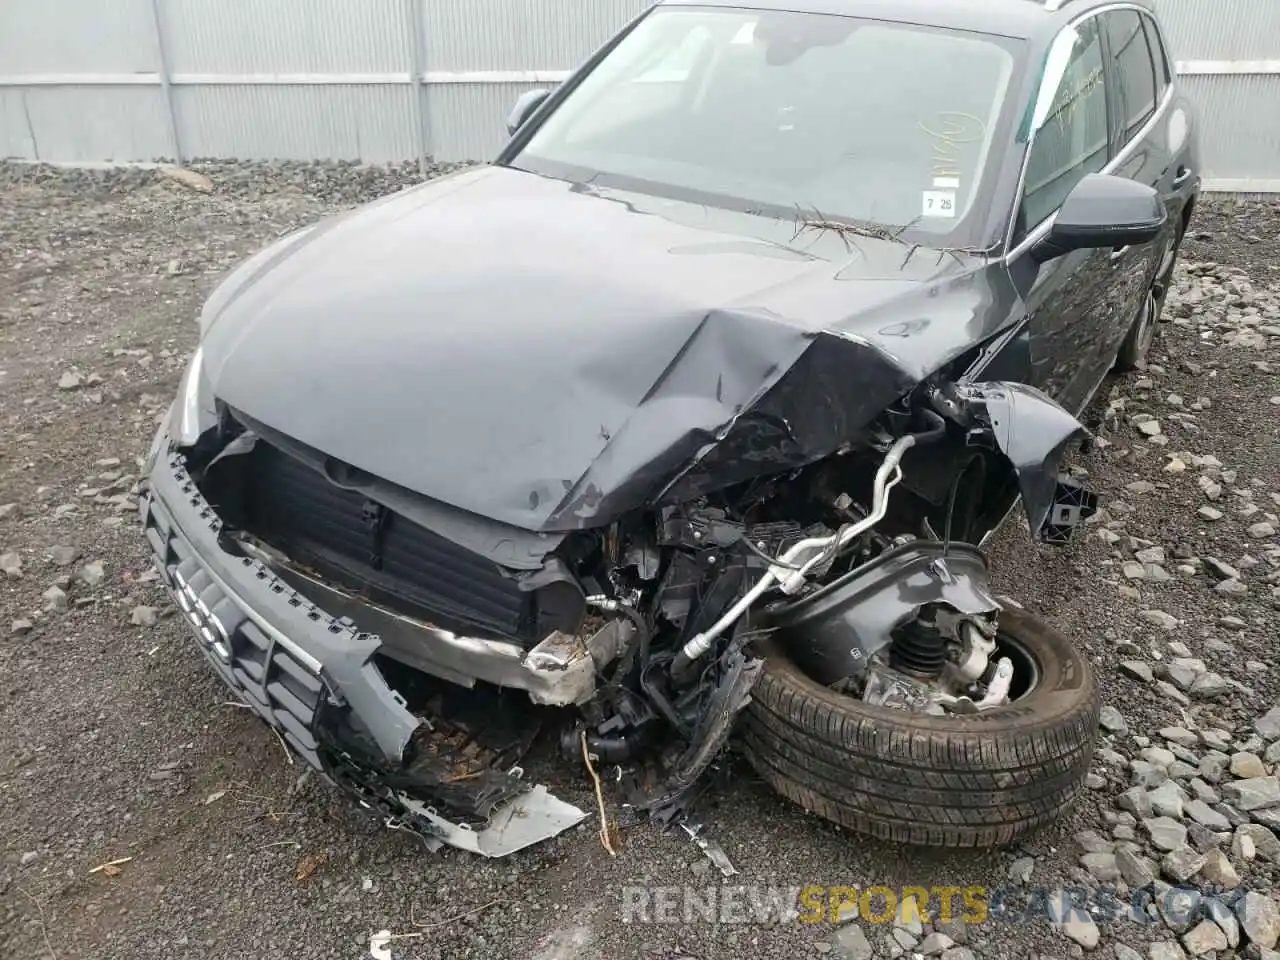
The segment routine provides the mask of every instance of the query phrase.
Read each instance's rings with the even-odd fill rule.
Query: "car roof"
[[[659,6],[705,6],[831,14],[900,22],[993,34],[1022,39],[1033,39],[1056,33],[1061,26],[1091,8],[1107,5],[1117,0],[659,0]],[[1125,0],[1125,2],[1151,10],[1149,0]]]

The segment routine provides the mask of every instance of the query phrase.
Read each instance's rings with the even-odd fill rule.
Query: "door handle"
[[[1128,251],[1131,249],[1130,246],[1120,246],[1112,249],[1110,253],[1110,260],[1113,264],[1124,258]]]
[[[1191,177],[1193,172],[1188,166],[1180,166],[1172,182],[1173,188],[1178,188],[1187,182]]]

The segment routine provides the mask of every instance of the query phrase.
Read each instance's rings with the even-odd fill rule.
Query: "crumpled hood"
[[[398,193],[312,229],[248,261],[211,296],[204,319],[204,371],[216,396],[262,423],[346,463],[444,503],[524,529],[562,530],[601,524],[674,484],[687,495],[828,454],[936,365],[970,343],[990,297],[980,265],[929,250],[907,258],[903,243],[795,232],[795,224],[681,202],[591,190],[513,170],[488,166]]]

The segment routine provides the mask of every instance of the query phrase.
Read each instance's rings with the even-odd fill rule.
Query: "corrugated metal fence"
[[[431,154],[440,159],[487,159],[505,140],[504,117],[519,93],[560,79],[651,0],[46,0],[0,3],[0,156],[68,162],[211,158],[402,160]],[[1236,191],[1280,191],[1280,0],[1156,0],[1167,26],[1174,56],[1201,113],[1206,172],[1212,189]]]

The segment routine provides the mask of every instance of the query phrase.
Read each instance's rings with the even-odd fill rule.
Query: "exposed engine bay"
[[[1059,471],[1064,448],[1083,433],[1078,423],[1042,394],[1018,384],[925,385],[888,411],[836,455],[772,476],[754,478],[685,502],[662,499],[599,528],[541,535],[547,549],[539,564],[503,565],[441,533],[412,492],[384,484],[276,433],[235,409],[220,404],[218,426],[181,454],[186,469],[219,518],[219,547],[269,572],[308,601],[378,642],[372,662],[411,719],[396,730],[350,708],[319,711],[319,752],[332,776],[388,820],[484,853],[482,829],[506,801],[527,791],[518,765],[538,726],[510,709],[514,692],[528,694],[525,704],[574,708],[559,736],[563,754],[579,763],[585,755],[631,772],[630,803],[660,819],[675,817],[727,743],[763,667],[750,644],[764,633],[776,635],[809,676],[830,689],[877,707],[935,715],[974,713],[999,708],[1035,683],[1034,668],[999,636],[1000,605],[988,590],[985,559],[973,543],[996,527],[1020,496],[1038,537],[1058,543],[1093,510],[1093,498]]]

